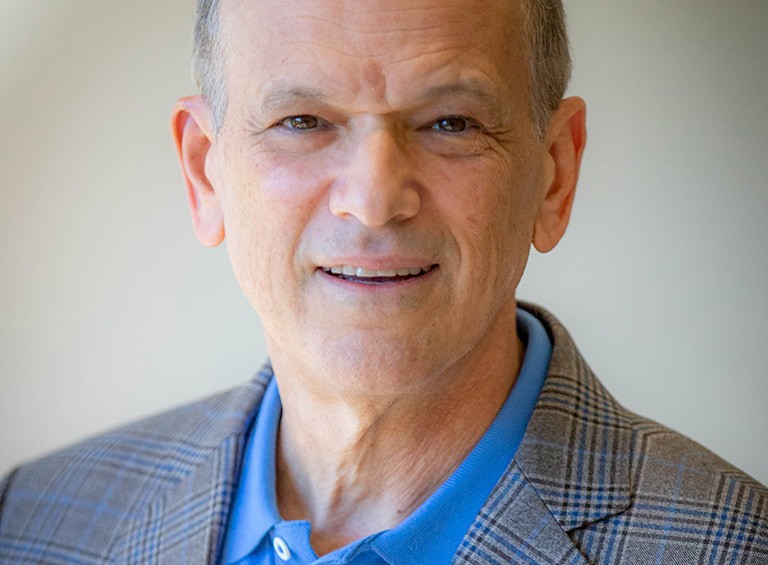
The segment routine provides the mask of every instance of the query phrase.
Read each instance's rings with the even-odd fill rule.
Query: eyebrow
[[[329,97],[320,90],[307,87],[291,87],[283,85],[278,85],[277,87],[267,92],[261,101],[260,105],[261,109],[268,112],[284,105],[288,102],[300,100],[327,101]]]
[[[496,97],[480,82],[475,80],[462,80],[435,86],[426,90],[418,99],[428,99],[437,98],[450,95],[468,95],[488,102],[495,101]]]
[[[500,110],[502,106],[498,97],[494,94],[480,81],[472,79],[465,79],[454,82],[432,86],[412,98],[418,105],[437,99],[453,96],[466,96],[478,100],[483,106],[492,110]],[[259,105],[262,111],[269,112],[277,109],[291,102],[304,101],[327,102],[331,97],[319,89],[303,86],[293,86],[278,83],[264,95]]]
[[[481,81],[473,79],[464,79],[458,81],[434,86],[429,88],[423,93],[416,98],[421,102],[425,102],[451,96],[466,96],[481,103],[483,107],[495,113],[500,112],[504,106],[500,98]]]

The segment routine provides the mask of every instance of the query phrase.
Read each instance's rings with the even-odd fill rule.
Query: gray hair
[[[193,77],[202,95],[208,102],[212,110],[213,127],[215,134],[220,131],[226,108],[226,87],[225,66],[223,62],[223,52],[220,28],[220,0],[198,0],[197,11],[197,18],[195,26],[192,65]]]
[[[525,28],[527,47],[527,55],[530,73],[530,82],[529,97],[531,118],[537,135],[542,138],[552,113],[557,109],[563,97],[571,75],[571,60],[565,22],[565,15],[562,0],[527,0],[523,2],[526,17]]]
[[[525,30],[528,48],[527,54],[530,71],[530,91],[529,95],[531,118],[538,136],[542,136],[547,126],[552,112],[557,109],[570,79],[571,63],[562,0],[524,0]],[[219,11],[221,0],[198,0],[197,17],[194,36],[193,65],[193,75],[202,95],[212,107],[214,131],[218,133],[222,125],[226,107],[226,81],[221,40]]]

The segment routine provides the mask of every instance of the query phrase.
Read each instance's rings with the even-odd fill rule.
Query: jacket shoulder
[[[668,495],[676,497],[689,496],[713,502],[720,502],[723,506],[732,505],[735,501],[721,500],[728,483],[733,482],[741,487],[753,490],[755,495],[764,499],[768,493],[766,487],[727,461],[692,439],[659,423],[627,411],[634,433],[632,460],[632,475],[635,492],[654,494],[658,496]]]
[[[0,500],[0,562],[10,562],[42,556],[54,562],[103,562],[121,533],[121,525],[140,513],[220,449],[227,449],[239,455],[245,434],[258,408],[265,385],[264,379],[258,376],[251,383],[157,415],[140,420],[85,440],[17,468],[4,479],[4,494]]]
[[[599,562],[634,563],[647,562],[668,563],[732,563],[749,564],[768,563],[768,488],[695,441],[656,422],[627,412],[633,435],[632,448],[629,454],[631,499],[627,508],[619,513],[572,532],[572,537],[581,548],[589,548],[590,557]]]
[[[690,438],[623,407],[597,379],[565,328],[548,311],[533,305],[525,305],[546,324],[553,341],[553,353],[548,377],[516,458],[526,476],[554,516],[579,549],[591,562],[610,563],[768,563],[768,488]]]

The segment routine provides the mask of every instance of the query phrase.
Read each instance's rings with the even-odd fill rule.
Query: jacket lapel
[[[465,536],[452,563],[485,563],[490,564],[513,563],[535,563],[539,564],[556,563],[587,564],[541,498],[514,461],[507,470]]]
[[[180,420],[193,420],[193,425],[179,425],[177,436],[167,438],[170,452],[187,462],[183,468],[172,458],[164,464],[158,461],[158,469],[175,478],[169,479],[170,487],[149,498],[142,510],[127,519],[123,535],[111,552],[111,562],[124,563],[174,563],[203,564],[218,562],[231,504],[237,483],[245,440],[266,386],[262,372],[249,385],[183,409]]]
[[[545,310],[528,304],[520,304],[543,321],[554,341],[549,373],[518,452],[463,539],[453,563],[587,563],[568,537],[568,532],[625,510],[630,502],[629,477],[632,433],[624,411],[592,374],[564,327]],[[123,563],[213,563],[218,560],[232,500],[238,478],[244,443],[271,371],[267,365],[251,385],[186,409],[207,412],[195,434],[180,433],[168,440],[170,445],[183,446],[184,460],[195,460],[183,470],[172,461],[158,467],[174,477],[171,487],[149,501],[142,511],[126,520],[125,534],[111,551],[112,561]]]
[[[454,560],[458,563],[587,563],[569,539],[568,532],[621,512],[629,506],[631,494],[630,475],[632,432],[624,410],[596,379],[563,326],[549,313],[537,306],[520,304],[540,319],[548,329],[553,342],[553,351],[547,378],[517,454],[465,537]]]

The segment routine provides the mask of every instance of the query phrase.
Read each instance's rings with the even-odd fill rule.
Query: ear
[[[586,142],[586,106],[583,100],[577,97],[571,97],[561,101],[560,105],[552,117],[546,134],[545,143],[548,149],[543,200],[539,209],[539,213],[534,225],[533,244],[539,252],[546,253],[555,247],[562,237],[569,222],[583,152]]]
[[[201,96],[191,96],[180,99],[173,108],[171,119],[171,129],[186,186],[187,199],[195,233],[199,241],[204,245],[214,247],[224,240],[224,226],[222,210],[210,176],[209,152],[212,146],[213,138],[211,113],[207,103]]]

